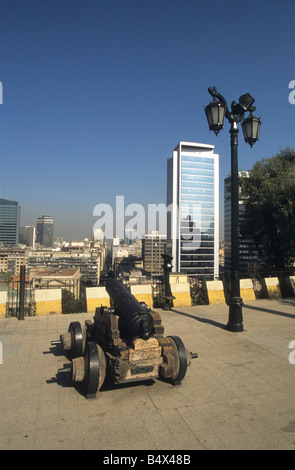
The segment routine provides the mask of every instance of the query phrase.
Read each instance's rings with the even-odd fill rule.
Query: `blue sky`
[[[45,214],[53,216],[56,222],[56,234],[68,239],[78,239],[91,236],[94,221],[93,208],[100,203],[115,204],[115,195],[123,195],[126,203],[153,204],[166,203],[166,161],[180,140],[212,144],[220,155],[221,215],[223,202],[223,180],[230,171],[230,141],[228,122],[218,137],[209,131],[203,107],[211,100],[207,88],[215,85],[229,103],[248,91],[255,99],[256,113],[262,120],[260,140],[252,149],[244,142],[241,128],[239,136],[239,168],[245,170],[250,169],[256,161],[273,156],[282,148],[295,146],[295,105],[290,104],[288,83],[295,79],[294,60],[294,26],[295,4],[292,0],[117,0],[0,0],[0,80],[3,86],[3,103],[0,107],[0,197],[19,201],[21,208],[21,225],[35,224],[38,216]]]

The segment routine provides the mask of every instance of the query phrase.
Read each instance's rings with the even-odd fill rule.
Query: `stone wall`
[[[36,315],[45,315],[51,313],[62,314],[62,289],[36,289],[35,292],[36,311]]]
[[[6,314],[6,310],[7,294],[6,292],[0,292],[0,318],[4,318]]]
[[[104,306],[106,307],[110,307],[110,299],[105,287],[100,286],[102,287],[92,287],[86,288],[86,292],[87,312],[90,313],[95,313],[95,309],[98,307]]]
[[[151,284],[147,284],[145,285],[131,285],[130,287],[130,291],[133,296],[140,302],[145,302],[149,309],[153,307],[153,303],[152,288]]]
[[[277,277],[274,277],[270,278],[265,278],[265,284],[268,294],[269,299],[276,299],[281,298],[281,294],[279,281]]]
[[[215,281],[206,281],[205,284],[205,288],[206,288],[210,306],[211,304],[220,304],[225,303],[224,289],[222,281],[217,280]]]
[[[249,301],[256,300],[256,298],[253,285],[253,281],[250,279],[241,279],[240,282],[240,294],[244,302],[245,301]]]
[[[174,297],[173,302],[173,306],[174,308],[181,307],[191,306],[191,301],[190,288],[189,283],[185,282],[181,282],[179,283],[174,283],[170,284],[171,288],[172,294]]]

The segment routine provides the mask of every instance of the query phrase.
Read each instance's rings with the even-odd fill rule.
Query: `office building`
[[[145,270],[153,276],[159,276],[163,274],[163,269],[162,267],[163,263],[163,259],[162,255],[165,250],[167,240],[166,235],[160,235],[156,229],[149,234],[146,234],[144,239],[142,241],[142,250],[143,266]]]
[[[26,226],[20,227],[19,238],[19,243],[25,245],[34,249],[35,248],[35,244],[36,232],[35,226],[31,225],[30,226]]]
[[[210,280],[217,278],[219,274],[219,155],[214,153],[214,145],[186,142],[180,142],[173,151],[172,156],[167,162],[167,204],[168,208],[167,221],[167,242],[173,258],[173,265],[172,272],[180,272],[199,279]]]
[[[20,212],[20,208],[18,202],[4,199],[0,199],[0,242],[5,246],[16,246],[19,241],[19,230]]]
[[[230,188],[231,178],[230,176],[224,179],[224,272],[227,276],[231,271],[231,193]],[[255,271],[257,264],[257,255],[253,248],[253,240],[242,237],[240,232],[239,241],[239,271],[242,276],[245,274],[250,274],[253,270]],[[245,220],[246,214],[245,199],[240,188],[239,191],[239,225]],[[239,171],[239,178],[248,178],[250,173],[246,171]]]
[[[38,217],[37,224],[36,237],[36,241],[37,243],[46,247],[51,247],[53,246],[54,236],[54,219],[51,217],[46,215],[42,215],[44,216]]]

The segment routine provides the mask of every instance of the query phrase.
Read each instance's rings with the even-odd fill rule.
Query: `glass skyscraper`
[[[51,247],[53,246],[54,236],[54,220],[51,216],[45,215],[38,217],[37,221],[36,240],[37,243],[46,247]]]
[[[0,199],[0,242],[2,242],[4,246],[16,246],[19,241],[19,232],[20,212],[20,208],[18,202],[4,199]]]
[[[219,276],[219,155],[214,153],[214,146],[204,144],[185,142],[180,142],[173,151],[172,157],[167,160],[167,203],[168,209],[167,224],[167,239],[173,259],[173,272],[180,272],[201,279],[213,280]]]

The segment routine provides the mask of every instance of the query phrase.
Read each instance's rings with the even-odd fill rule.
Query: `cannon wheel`
[[[82,328],[80,322],[76,321],[70,323],[68,331],[71,333],[71,354],[73,358],[79,357],[83,355],[83,348],[84,350],[83,343],[83,339]]]
[[[85,370],[84,387],[86,398],[95,398],[97,392],[103,384],[105,378],[106,372],[106,360],[105,355],[101,347],[94,342],[87,342],[85,354],[84,358],[85,364]]]
[[[186,374],[187,368],[187,354],[186,349],[181,339],[177,336],[170,336],[170,337],[173,341],[175,343],[176,353],[178,357],[179,361],[179,365],[178,369],[176,373],[177,375],[172,378],[172,381],[173,385],[179,385],[183,379]]]

